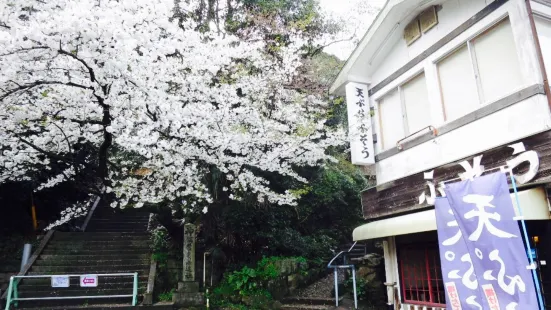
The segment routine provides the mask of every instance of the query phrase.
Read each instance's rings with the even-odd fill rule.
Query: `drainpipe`
[[[531,27],[531,30],[536,49],[537,57],[538,55],[538,60],[543,79],[543,84],[547,99],[549,107],[551,111],[551,93],[547,73],[545,67],[543,56],[539,39],[538,37],[535,23],[533,13],[530,2],[530,0],[525,0],[526,7]]]

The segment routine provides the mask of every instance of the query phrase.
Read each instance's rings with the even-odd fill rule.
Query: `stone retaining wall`
[[[318,268],[309,266],[309,264],[293,258],[288,258],[276,262],[276,267],[280,274],[277,279],[271,280],[266,283],[266,287],[275,300],[280,300],[296,292],[298,288],[303,288],[311,284],[327,274],[327,268]]]

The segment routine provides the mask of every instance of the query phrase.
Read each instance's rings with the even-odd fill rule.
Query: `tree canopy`
[[[112,207],[140,206],[170,201],[172,206],[191,211],[204,210],[213,200],[207,179],[215,167],[221,174],[225,184],[221,189],[233,201],[252,194],[260,202],[293,205],[299,196],[292,188],[271,185],[267,173],[299,182],[308,180],[298,172],[302,166],[317,166],[336,159],[326,150],[344,143],[345,133],[339,126],[326,126],[332,112],[323,97],[292,87],[303,63],[306,40],[301,26],[286,27],[287,23],[308,20],[296,7],[296,1],[219,1],[126,0],[112,1],[56,0],[52,1],[8,0],[0,3],[0,120],[0,182],[38,179],[37,191],[68,181],[79,184],[89,193],[100,193],[103,188],[114,197]],[[234,9],[240,6],[252,9],[278,10],[285,7],[289,18],[269,22],[284,25],[270,30],[267,23],[232,29],[236,22],[247,23],[250,16]],[[311,1],[300,1],[306,9]],[[215,3],[217,15],[211,14]],[[209,19],[200,16],[205,11]]]

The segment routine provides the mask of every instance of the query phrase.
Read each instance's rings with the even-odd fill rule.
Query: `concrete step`
[[[39,291],[31,289],[22,289],[18,290],[19,297],[24,298],[52,297],[59,297],[82,296],[89,296],[112,295],[128,295],[133,293],[133,287],[127,288],[89,288],[87,289],[78,287],[78,289],[69,289],[61,290],[59,289],[47,291]],[[142,286],[142,291],[145,290],[145,286]]]
[[[95,240],[90,241],[76,240],[52,241],[46,248],[64,248],[68,247],[75,248],[92,248],[96,247],[103,248],[109,248],[113,247],[122,248],[145,248],[149,249],[150,247],[149,243],[139,240],[130,239],[130,240],[103,241]]]
[[[125,227],[139,227],[146,226],[148,225],[148,221],[127,221],[129,220],[124,221],[120,220],[121,221],[109,220],[93,220],[89,223],[88,227],[91,228],[95,226],[99,227],[108,226],[120,226],[118,225]]]
[[[114,255],[106,255],[92,254],[86,255],[70,254],[62,253],[60,254],[43,254],[39,256],[37,262],[43,260],[45,261],[50,260],[72,261],[70,260],[85,261],[99,259],[103,257],[109,260],[114,260],[112,259],[121,260],[131,260],[135,259],[144,260],[148,260],[152,257],[149,253],[135,254],[124,254],[118,253],[115,258]]]
[[[285,304],[281,306],[281,309],[294,310],[324,310],[333,308],[333,306],[323,305],[317,305],[299,304]]]
[[[141,258],[129,257],[123,259],[117,256],[103,256],[105,257],[97,256],[83,256],[84,258],[80,259],[76,259],[70,256],[47,256],[50,257],[56,257],[52,259],[46,259],[42,257],[35,262],[32,266],[73,266],[77,265],[80,266],[89,264],[98,265],[110,266],[111,265],[148,265],[150,262],[150,257],[147,255],[141,255]],[[75,257],[81,257],[80,255]]]
[[[123,265],[97,265],[93,262],[89,262],[88,264],[82,265],[54,266],[31,266],[31,272],[36,272],[39,274],[60,274],[73,273],[77,274],[90,273],[121,273],[132,272],[149,271],[150,266],[149,264]]]
[[[120,297],[114,298],[96,298],[55,300],[19,301],[19,306],[16,308],[12,308],[17,310],[24,309],[55,309],[55,307],[59,307],[56,309],[73,309],[77,308],[84,309],[91,309],[91,306],[99,305],[103,305],[103,307],[107,307],[111,304],[125,305],[126,307],[130,307],[132,302],[132,297]],[[140,295],[138,299],[140,302],[142,298]]]
[[[75,278],[77,281],[71,281],[69,288],[52,288],[50,283],[46,284],[42,283],[40,285],[22,284],[18,286],[18,291],[49,292],[59,292],[61,293],[71,291],[81,291],[87,288],[82,288],[78,282],[79,278]],[[133,281],[105,283],[101,281],[101,277],[98,280],[98,287],[94,289],[114,290],[118,289],[127,291],[133,289]],[[143,281],[139,282],[138,289],[145,289],[147,286],[147,282]]]
[[[147,225],[124,225],[108,224],[102,225],[90,225],[90,232],[94,232],[98,231],[101,232],[105,231],[110,232],[146,232],[147,230]]]
[[[142,227],[144,228],[95,228],[92,230],[89,231],[98,232],[122,232],[120,233],[127,232],[145,232],[147,231],[147,227]]]
[[[112,233],[86,232],[80,233],[56,233],[51,241],[80,240],[88,240],[92,241],[97,240],[101,241],[122,240],[130,240],[128,239],[136,240],[140,240],[145,242],[149,242],[150,236],[146,233],[139,232],[135,233],[131,232],[122,233],[110,232]]]
[[[123,310],[170,310],[174,309],[171,303],[159,303],[154,305],[148,306],[141,306],[143,305],[133,307],[126,304],[99,304],[95,305],[75,306],[68,307],[66,306],[53,306],[47,308],[53,310],[78,310],[82,309],[95,310],[108,310],[112,309]],[[19,307],[18,310],[34,310],[39,309],[44,310],[43,307],[38,306],[37,308],[33,307],[29,308],[30,307],[23,308]]]
[[[114,248],[101,248],[97,249],[85,248],[48,248],[47,246],[42,255],[55,255],[61,253],[64,255],[96,255],[100,256],[121,255],[135,255],[146,254],[150,253],[150,249],[142,248],[120,248],[122,249]]]
[[[326,305],[330,306],[335,304],[335,300],[334,298],[312,297],[286,297],[288,298],[284,298],[283,303],[286,304],[300,304],[305,305],[303,304],[312,305]]]
[[[1,262],[0,265],[0,273],[10,273],[19,271],[20,269],[21,262],[20,261],[18,262],[5,262],[7,263]]]

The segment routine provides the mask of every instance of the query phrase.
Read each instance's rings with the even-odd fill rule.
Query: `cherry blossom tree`
[[[289,29],[285,44],[268,46],[263,35],[250,28],[246,33],[226,32],[219,22],[204,30],[192,16],[202,1],[144,0],[50,0],[7,0],[0,3],[0,152],[0,183],[9,180],[28,180],[46,172],[49,177],[37,186],[36,191],[68,181],[80,182],[89,193],[100,193],[102,188],[114,196],[112,207],[136,207],[168,201],[178,202],[186,210],[204,211],[211,198],[204,178],[212,166],[221,171],[227,181],[230,198],[238,199],[245,193],[255,193],[260,201],[281,204],[293,204],[297,197],[291,190],[274,191],[263,173],[273,173],[302,182],[307,182],[297,171],[296,167],[321,165],[332,158],[326,151],[328,147],[342,144],[346,138],[342,129],[329,129],[325,124],[327,116],[326,103],[318,97],[299,92],[291,86],[301,64],[302,35]]]

